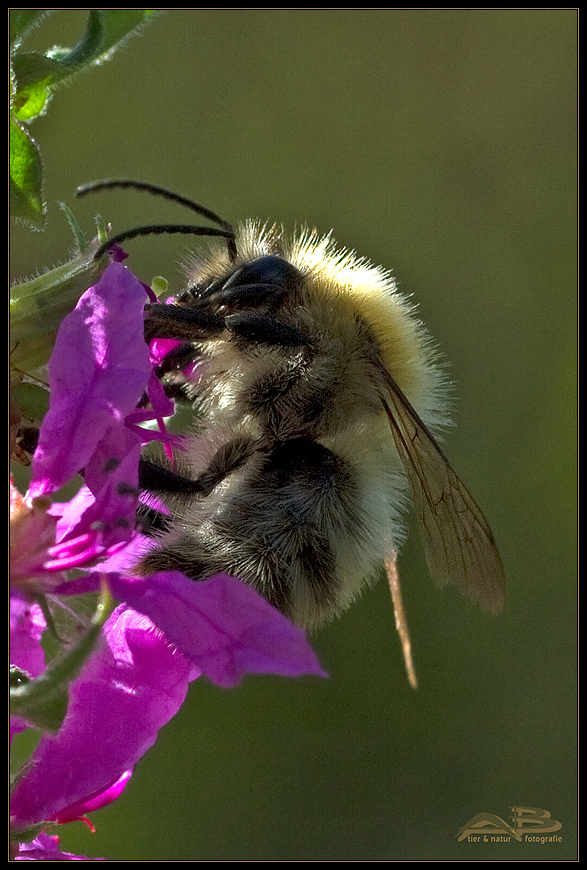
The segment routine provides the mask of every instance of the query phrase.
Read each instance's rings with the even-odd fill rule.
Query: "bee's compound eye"
[[[303,277],[299,270],[285,259],[274,255],[267,255],[248,261],[236,269],[221,286],[215,284],[202,294],[201,298],[205,299],[215,306],[228,310],[239,310],[243,308],[253,308],[269,304],[278,304],[285,294],[296,290],[303,281]]]
[[[302,280],[301,273],[289,262],[284,258],[274,255],[267,255],[252,260],[237,269],[224,284],[224,289],[236,286],[251,285],[255,284],[265,286],[269,285],[280,289],[294,287]]]

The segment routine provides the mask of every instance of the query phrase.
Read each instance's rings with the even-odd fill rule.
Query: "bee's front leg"
[[[222,333],[226,326],[224,317],[205,308],[196,307],[173,304],[154,303],[146,306],[145,319],[145,339],[148,343],[155,338],[165,338],[191,342],[212,338]]]

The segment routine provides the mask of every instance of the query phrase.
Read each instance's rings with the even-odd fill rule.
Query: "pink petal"
[[[57,489],[86,466],[104,433],[115,424],[123,425],[124,417],[133,410],[143,393],[150,376],[149,351],[143,336],[143,311],[146,300],[144,287],[121,263],[110,263],[96,285],[83,294],[73,312],[64,319],[59,330],[49,368],[51,390],[50,407],[41,428],[39,442],[33,461],[33,482],[30,492],[37,494]]]
[[[161,572],[143,580],[112,578],[111,586],[114,596],[149,616],[173,643],[214,683],[228,688],[237,685],[246,673],[270,673],[293,677],[305,674],[325,676],[303,630],[294,626],[259,594],[241,581],[222,574],[205,581],[195,582],[176,572]]]
[[[70,687],[70,700],[67,715],[56,736],[43,736],[33,756],[31,768],[15,787],[10,808],[16,827],[61,817],[68,809],[96,798],[115,785],[121,778],[155,742],[159,728],[175,714],[183,703],[193,667],[162,635],[147,618],[125,608],[118,608],[105,626],[105,641],[89,660],[80,676]]]

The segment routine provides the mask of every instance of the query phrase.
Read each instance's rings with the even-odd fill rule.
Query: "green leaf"
[[[126,40],[159,14],[158,10],[89,10],[85,34],[73,49],[56,47],[44,53],[34,52],[16,52],[11,60],[17,92],[12,109],[19,120],[31,120],[45,110],[51,93],[59,84],[84,68],[107,61]]]
[[[43,228],[45,211],[42,194],[42,162],[39,149],[26,128],[15,119],[11,117],[10,126],[10,212],[12,216],[23,219],[38,229]]]
[[[163,14],[165,10],[135,9],[112,9],[110,10],[101,10],[103,19],[105,34],[100,56],[96,63],[103,62],[110,59],[115,50],[123,46],[130,37],[136,34],[145,26],[156,18]]]
[[[10,73],[11,95],[10,158],[10,200],[11,214],[28,222],[35,228],[40,229],[44,226],[45,205],[42,198],[42,163],[39,149],[23,125],[46,113],[54,89],[80,70],[109,60],[117,48],[121,47],[127,39],[160,14],[164,10],[122,9],[107,10],[89,9],[86,29],[81,39],[72,49],[54,48],[44,53],[19,51],[20,42],[31,28],[38,25],[48,10],[13,10],[10,15],[11,38],[13,46]]]
[[[16,83],[16,96],[13,102],[13,112],[20,121],[30,121],[45,111],[52,91],[59,83],[95,60],[99,55],[104,35],[102,13],[98,10],[90,10],[88,16],[86,30],[82,38],[73,49],[65,49],[55,48],[44,54],[37,52],[24,52],[14,54],[12,68]]]
[[[16,85],[11,107],[13,118],[23,122],[27,122],[45,113],[48,104],[52,95],[51,89],[52,81],[52,68],[54,64],[42,55],[24,54],[19,56],[19,61],[15,65],[21,67],[21,75],[23,79],[30,77],[31,81],[28,86],[21,86],[17,79],[13,68],[14,81]]]
[[[38,384],[23,381],[19,383],[11,384],[11,390],[10,392],[11,400],[19,410],[22,418],[32,425],[40,425],[48,409],[49,399],[49,395],[48,390]]]

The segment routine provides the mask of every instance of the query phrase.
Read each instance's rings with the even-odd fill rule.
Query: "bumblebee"
[[[395,556],[406,538],[406,511],[413,500],[430,574],[439,588],[451,584],[489,613],[499,613],[504,601],[504,571],[491,530],[477,503],[454,472],[437,441],[438,430],[448,423],[448,386],[430,336],[389,272],[336,245],[332,237],[305,230],[290,237],[281,228],[250,221],[237,229],[194,202],[143,182],[113,180],[84,186],[80,192],[112,187],[133,187],[170,198],[209,218],[219,228],[178,225],[139,227],[110,239],[104,248],[127,238],[152,232],[183,232],[216,237],[190,261],[187,288],[170,304],[152,304],[146,314],[146,338],[171,337],[182,342],[161,367],[202,410],[201,419],[172,463],[150,457],[141,461],[141,486],[161,499],[169,515],[161,518],[155,544],[136,568],[140,574],[175,568],[196,581],[222,571],[241,578],[299,626],[312,630],[341,613],[387,568],[401,630],[402,619]]]

